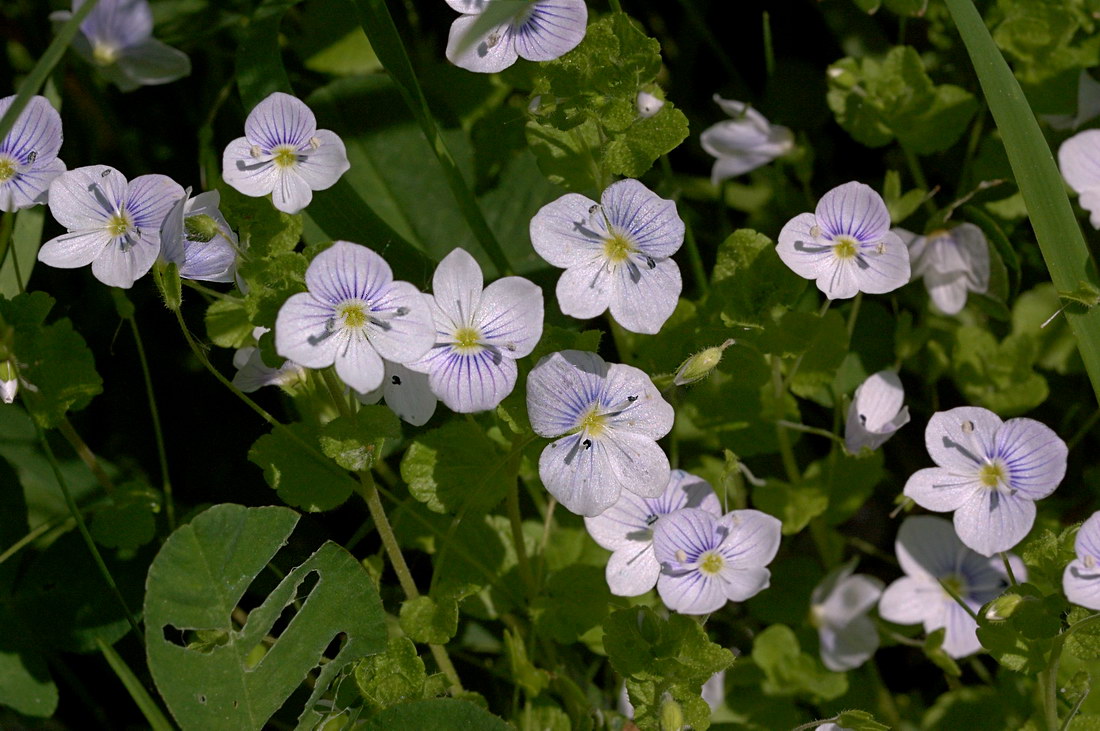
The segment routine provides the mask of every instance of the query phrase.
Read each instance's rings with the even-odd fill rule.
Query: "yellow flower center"
[[[699,564],[699,570],[703,573],[713,575],[718,574],[724,566],[724,558],[719,554],[712,551],[708,551],[703,556]]]
[[[298,158],[297,149],[288,145],[281,145],[273,149],[273,160],[276,166],[283,168],[291,167],[296,164]]]
[[[858,252],[858,247],[856,241],[850,237],[846,236],[840,236],[835,239],[834,249],[834,253],[837,258],[843,260],[854,258]]]
[[[598,412],[597,407],[594,406],[587,412],[577,425],[578,431],[586,431],[588,435],[598,437],[606,431],[606,417]]]
[[[118,48],[110,44],[102,43],[96,43],[93,48],[93,60],[97,65],[104,66],[110,65],[117,61],[118,57]]]
[[[356,301],[343,303],[337,308],[337,312],[343,323],[344,327],[354,329],[362,328],[368,322],[368,316],[365,311],[363,303]]]
[[[1007,481],[1007,475],[1004,466],[998,461],[983,465],[979,471],[979,480],[983,486],[990,488],[994,488]]]
[[[15,161],[9,157],[5,156],[0,157],[0,182],[6,182],[15,176],[17,172],[17,167]]]
[[[480,334],[476,329],[467,327],[457,329],[454,334],[455,345],[454,349],[461,354],[468,354],[479,351],[481,347],[480,342]]]
[[[628,256],[636,250],[628,238],[618,233],[614,233],[604,240],[604,253],[607,259],[614,263],[620,263],[626,260]]]
[[[956,595],[962,597],[967,593],[967,587],[966,583],[962,577],[956,574],[951,574],[939,580],[944,588],[944,594],[950,598],[952,592]]]
[[[107,231],[114,237],[120,237],[125,235],[131,230],[132,223],[128,215],[124,212],[118,212],[110,216],[107,223]]]

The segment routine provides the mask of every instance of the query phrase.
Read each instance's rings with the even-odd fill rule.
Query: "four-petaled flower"
[[[172,82],[190,73],[191,65],[188,55],[153,38],[153,13],[147,0],[101,0],[81,23],[80,32],[73,41],[73,47],[81,57],[97,66],[106,78],[126,93],[145,85],[156,85]],[[66,22],[72,15],[69,11],[57,11],[50,15],[50,20],[58,24]],[[73,0],[73,14],[82,6],[84,0]]]
[[[951,229],[938,229],[923,237],[899,228],[893,229],[909,247],[913,278],[923,277],[926,290],[935,305],[945,314],[954,315],[961,311],[966,304],[968,292],[984,293],[989,289],[990,259],[988,242],[982,230],[973,224],[963,223]]]
[[[176,201],[186,194],[181,186],[165,175],[142,175],[130,182],[114,168],[98,165],[78,168],[61,174],[50,183],[48,202],[52,215],[69,232],[44,243],[38,254],[38,259],[48,265],[61,268],[76,268],[91,264],[94,276],[107,285],[128,288],[151,268],[161,250],[160,227]]]
[[[577,46],[586,35],[587,9],[584,0],[494,0],[446,0],[453,9],[464,14],[453,22],[449,33],[446,56],[453,64],[470,71],[485,73],[498,72],[512,65],[520,57],[533,61],[548,61],[558,58]],[[502,22],[484,31],[479,38],[466,38],[488,6],[509,3],[515,8]]]
[[[163,260],[177,264],[180,278],[217,282],[234,282],[238,239],[219,210],[220,196],[218,191],[205,192],[191,198],[189,187],[165,218],[160,230]]]
[[[925,435],[926,448],[938,467],[922,469],[912,475],[905,485],[904,494],[926,509],[938,512],[954,511],[954,524],[960,538],[966,546],[987,557],[1012,548],[1029,533],[1036,515],[1035,501],[1050,495],[1065,475],[1068,446],[1048,427],[1033,419],[1019,418],[1003,421],[991,411],[977,407],[958,407],[947,411],[935,413],[928,422]]]
[[[648,376],[640,369],[624,364],[608,364],[595,353],[569,350],[550,354],[539,361],[527,378],[527,407],[532,428],[540,437],[559,438],[545,447],[539,460],[539,475],[547,490],[569,510],[582,516],[596,516],[615,504],[624,489],[643,497],[659,497],[664,491],[671,475],[668,459],[655,441],[670,432],[674,419],[673,407],[664,400]]]
[[[429,385],[429,379],[426,374],[413,371],[404,365],[384,360],[385,371],[382,384],[377,388],[367,393],[353,392],[356,398],[363,404],[374,404],[384,398],[385,403],[399,418],[413,426],[421,426],[428,422],[434,414],[438,400]]]
[[[0,142],[0,211],[10,212],[45,203],[50,182],[67,168],[57,156],[63,140],[60,116],[45,97],[34,95],[17,118],[9,133]],[[0,99],[0,118],[8,111],[16,97],[11,96]]]
[[[568,194],[542,207],[530,222],[530,236],[536,252],[550,264],[565,269],[555,289],[562,313],[581,319],[593,318],[610,308],[612,317],[628,331],[651,334],[657,333],[675,309],[682,287],[680,270],[671,257],[683,244],[685,228],[673,201],[662,199],[636,180],[626,179],[613,184],[602,192],[600,204],[580,194]]]
[[[377,254],[364,246],[344,241],[338,241],[313,259],[304,275],[308,291],[291,296],[282,306],[277,316],[275,330],[276,352],[305,367],[316,369],[334,365],[337,375],[354,390],[365,393],[377,388],[382,382],[384,374],[383,358],[406,364],[423,356],[435,342],[435,331],[428,301],[411,283],[394,280],[389,265]]]
[[[946,627],[943,649],[952,658],[960,658],[981,650],[975,619],[947,592],[948,587],[975,613],[986,603],[997,597],[1008,584],[1002,559],[984,557],[962,544],[949,521],[933,516],[908,517],[900,527],[896,541],[897,557],[905,576],[894,581],[884,591],[878,605],[879,615],[885,620],[900,624],[923,624],[926,634]],[[1008,559],[1015,579],[1020,582],[1027,581],[1026,567],[1018,557],[1009,554]]]
[[[779,233],[777,254],[799,276],[816,281],[818,288],[830,299],[852,298],[858,292],[881,294],[895,290],[909,281],[911,268],[908,250],[897,234],[890,231],[890,217],[882,198],[869,186],[853,181],[830,190],[819,200],[815,213],[803,213],[790,220]]]
[[[1076,558],[1067,565],[1063,574],[1063,589],[1068,600],[1073,603],[1092,610],[1100,610],[1100,512],[1096,512],[1084,522],[1079,530],[1075,539],[1075,548]]]
[[[700,136],[700,143],[705,151],[716,158],[711,175],[712,182],[716,185],[723,180],[749,172],[789,153],[794,148],[794,138],[790,128],[770,124],[762,114],[743,102],[725,99],[716,94],[713,99],[732,119],[717,123],[706,129]]]
[[[439,263],[433,276],[433,295],[427,295],[435,324],[436,340],[433,348],[421,359],[408,365],[412,370],[427,373],[431,390],[453,411],[464,413],[485,411],[496,407],[514,388],[517,377],[516,359],[530,354],[541,337],[543,325],[543,301],[541,288],[522,277],[504,277],[483,288],[483,276],[479,265],[467,251],[457,247]]]
[[[769,587],[770,571],[764,567],[774,559],[780,545],[781,523],[777,518],[755,510],[736,510],[719,517],[701,509],[687,508],[666,516],[654,528],[653,544],[656,557],[661,566],[657,589],[661,599],[669,609],[685,614],[707,614],[720,608],[728,601],[744,601]]]
[[[841,672],[857,668],[869,659],[879,647],[879,636],[874,624],[867,615],[878,601],[883,591],[883,582],[875,577],[853,573],[855,565],[854,561],[832,570],[814,590],[811,599],[811,621],[817,627],[820,643],[820,656],[825,666],[832,671]]]
[[[245,135],[229,143],[223,154],[222,169],[225,182],[245,195],[259,197],[271,194],[274,208],[293,215],[308,206],[312,199],[312,191],[330,188],[350,167],[344,144],[336,134],[328,130],[317,129],[315,116],[303,102],[285,93],[275,92],[256,105],[245,121]]]
[[[845,432],[845,448],[852,453],[858,453],[865,447],[874,450],[881,446],[901,427],[909,422],[909,414],[904,402],[904,389],[896,371],[884,370],[869,376],[856,390],[848,411]]]
[[[721,505],[711,486],[700,478],[678,469],[672,471],[668,484],[663,494],[654,498],[644,498],[628,490],[622,492],[617,502],[599,515],[585,518],[585,525],[592,538],[602,547],[613,552],[607,563],[606,577],[611,593],[620,596],[635,596],[643,594],[654,587],[660,574],[660,567],[653,550],[653,528],[663,517],[683,508],[699,508],[721,517]]]
[[[1076,134],[1064,141],[1059,148],[1058,155],[1059,167],[1065,181],[1079,196],[1079,205],[1090,213],[1090,223],[1095,228],[1100,229],[1100,129],[1091,129]]]

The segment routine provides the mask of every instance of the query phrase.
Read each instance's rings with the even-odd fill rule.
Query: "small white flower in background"
[[[1040,115],[1043,119],[1055,129],[1063,130],[1068,129],[1075,129],[1100,115],[1100,85],[1086,70],[1082,69],[1079,76],[1076,115]]]
[[[561,312],[580,319],[594,318],[610,308],[611,316],[629,332],[656,334],[675,309],[682,287],[680,270],[671,257],[683,243],[685,227],[677,213],[674,201],[660,198],[637,180],[625,179],[613,184],[602,192],[600,203],[579,194],[568,194],[542,207],[530,221],[530,237],[536,252],[551,265],[565,269],[557,284],[556,293]]]
[[[541,337],[543,326],[543,300],[541,288],[526,279],[513,276],[501,278],[483,289],[483,275],[479,265],[467,251],[457,247],[438,264],[433,276],[433,294],[427,295],[435,325],[435,344],[423,358],[408,364],[410,369],[428,374],[431,389],[451,410],[461,413],[486,411],[496,407],[514,388],[518,373],[516,359],[529,355]]]
[[[945,589],[944,585],[951,588],[975,614],[986,603],[999,596],[1008,583],[1001,557],[984,557],[963,545],[949,521],[933,516],[906,517],[899,530],[895,544],[897,557],[905,576],[892,582],[884,591],[878,605],[879,615],[885,620],[899,624],[923,624],[926,634],[946,627],[943,649],[952,658],[962,658],[982,648],[976,634],[977,624],[973,617],[957,603]],[[1008,557],[1015,579],[1021,583],[1027,580],[1027,571],[1022,561],[1010,553]]]
[[[655,116],[665,104],[665,101],[651,93],[644,91],[639,91],[636,98],[636,108],[638,113],[641,118],[649,118]]]
[[[869,659],[879,647],[879,636],[874,624],[867,615],[879,600],[884,588],[883,582],[874,577],[854,573],[855,560],[831,571],[814,590],[811,599],[811,618],[818,631],[821,660],[830,671],[841,672],[857,668]]]
[[[773,516],[754,510],[736,510],[719,517],[702,509],[686,508],[666,516],[655,525],[653,539],[654,552],[662,568],[656,587],[662,601],[669,609],[684,614],[706,614],[718,610],[728,601],[744,601],[770,586],[770,571],[764,567],[774,559],[780,545],[781,522]]]
[[[45,242],[37,254],[40,262],[59,268],[77,268],[91,264],[93,275],[106,285],[128,288],[151,268],[161,250],[160,228],[172,207],[185,193],[180,185],[164,175],[142,175],[129,182],[119,171],[107,166],[98,165],[78,168],[58,175],[50,184],[48,201],[51,214],[69,232]]]
[[[282,306],[277,316],[275,331],[276,352],[304,367],[318,369],[333,365],[340,378],[354,390],[365,393],[373,390],[382,384],[384,373],[383,359],[406,364],[423,356],[436,341],[429,301],[411,283],[393,280],[392,271],[383,258],[363,245],[338,240],[312,260],[304,276],[308,291],[291,296]]]
[[[6,404],[13,403],[18,391],[19,385],[18,372],[14,361],[9,359],[0,362],[0,401]]]
[[[428,375],[413,371],[401,364],[384,360],[385,373],[382,384],[377,388],[365,394],[353,391],[356,398],[363,404],[374,404],[384,398],[386,404],[399,418],[413,426],[421,426],[428,422],[434,414],[438,400],[430,388]]]
[[[50,182],[67,168],[57,156],[63,140],[61,117],[44,96],[33,96],[17,118],[10,131],[0,142],[0,211],[11,212],[45,203]],[[13,103],[15,96],[0,98],[0,118],[6,113]]]
[[[545,447],[539,459],[539,476],[548,491],[572,513],[595,517],[616,503],[624,489],[645,498],[662,496],[670,479],[669,461],[656,442],[672,429],[675,413],[643,370],[624,364],[609,364],[593,352],[566,350],[543,357],[527,377],[527,407],[532,428],[540,437],[559,438]]]
[[[251,393],[263,387],[273,385],[287,388],[304,381],[306,377],[305,368],[287,359],[279,368],[273,368],[264,363],[258,347],[250,346],[235,350],[233,364],[237,371],[232,380],[233,385],[245,393]],[[257,327],[253,329],[253,339],[258,342],[262,335],[269,332],[269,328]]]
[[[884,443],[901,427],[908,423],[910,419],[907,407],[904,403],[904,390],[897,372],[886,370],[870,375],[856,390],[848,411],[845,432],[845,448],[855,455],[864,448],[877,449]]]
[[[982,230],[974,224],[964,223],[950,229],[940,229],[922,237],[900,228],[893,229],[908,246],[912,269],[912,278],[923,277],[926,289],[935,306],[947,315],[954,315],[961,311],[966,304],[968,292],[985,293],[989,288],[990,266],[989,244]]]
[[[275,92],[256,105],[245,121],[245,135],[229,143],[223,154],[222,169],[225,182],[245,195],[259,197],[271,194],[274,208],[293,215],[308,206],[312,199],[312,191],[328,189],[350,168],[345,147],[341,139],[332,131],[317,128],[314,114],[302,101],[285,93]]]
[[[106,78],[125,92],[144,86],[169,83],[189,74],[191,70],[190,60],[186,54],[153,38],[153,13],[147,0],[101,0],[81,23],[80,32],[73,40],[73,47],[80,56],[97,67]],[[72,11],[56,11],[49,16],[56,25],[66,22],[83,4],[84,0],[73,0]]]
[[[700,138],[701,145],[706,152],[717,158],[712,169],[712,182],[716,185],[723,180],[749,172],[789,153],[794,147],[794,136],[788,127],[770,124],[764,116],[743,102],[725,99],[716,94],[713,100],[733,119],[716,123],[704,131]]]
[[[1070,602],[1092,610],[1100,610],[1100,512],[1096,512],[1084,522],[1077,534],[1075,541],[1075,552],[1077,557],[1066,566],[1063,576],[1063,586],[1066,597]]]
[[[587,9],[584,0],[534,0],[519,2],[512,0],[446,0],[451,8],[463,14],[453,22],[449,33],[446,56],[453,64],[473,72],[486,73],[498,72],[513,65],[519,57],[533,61],[548,61],[558,58],[577,46],[585,36],[587,23]],[[499,24],[486,30],[480,37],[467,41],[466,37],[483,12],[498,3],[514,5],[514,10]],[[466,43],[466,50],[459,50],[462,43]]]
[[[1019,418],[1003,421],[991,411],[977,407],[958,407],[947,411],[935,413],[928,422],[925,434],[926,448],[938,467],[921,469],[908,479],[903,492],[922,507],[937,512],[954,512],[954,525],[959,537],[966,546],[986,557],[1010,549],[1022,540],[1032,528],[1036,513],[1035,501],[1050,496],[1065,475],[1068,451],[1065,442],[1050,428],[1033,419]]]
[[[682,470],[672,470],[667,487],[662,495],[652,498],[643,497],[624,489],[616,503],[597,516],[584,518],[586,529],[595,541],[602,547],[613,552],[607,563],[606,577],[611,593],[620,596],[637,596],[645,593],[656,585],[660,572],[660,567],[653,550],[653,527],[665,516],[683,508],[699,508],[721,517],[721,505],[711,486],[705,481]]]
[[[1058,151],[1059,168],[1066,182],[1079,196],[1079,205],[1090,213],[1090,223],[1095,228],[1100,229],[1100,129],[1091,129],[1076,134],[1063,142]]]
[[[234,282],[238,240],[219,209],[220,195],[218,191],[203,192],[192,198],[188,187],[184,196],[177,201],[161,225],[161,257],[166,261],[176,263],[181,278],[216,282]]]
[[[890,231],[890,217],[882,198],[869,186],[853,181],[832,189],[821,198],[814,214],[803,213],[790,220],[783,228],[778,237],[777,254],[799,276],[816,281],[818,288],[830,299],[850,298],[861,292],[880,294],[895,290],[909,281],[911,269],[908,250],[897,234]]]

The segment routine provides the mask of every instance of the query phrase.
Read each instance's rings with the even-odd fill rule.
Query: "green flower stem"
[[[830,718],[829,718],[812,721],[798,726],[792,729],[791,731],[809,731],[829,723],[836,723],[840,718],[839,714]]]
[[[1092,413],[1067,442],[1068,451],[1072,452],[1084,437],[1084,436],[1090,432],[1100,418],[1100,407]]]
[[[782,460],[789,482],[796,484],[801,482],[801,476],[786,429],[778,420],[775,427]],[[770,356],[772,367],[772,381],[777,405],[781,403],[785,392],[781,370],[781,359],[775,355]]]
[[[379,497],[377,488],[369,470],[360,471],[357,491],[367,504],[371,516],[376,525],[385,550],[406,597],[411,600],[419,597],[420,595]],[[429,647],[438,666],[450,682],[452,694],[463,693],[463,687],[456,670],[448,655],[445,646],[430,643]]]
[[[350,406],[344,392],[343,386],[334,370],[334,367],[328,367],[321,370],[322,377],[329,394],[340,415],[344,417],[349,417],[353,416]]]
[[[174,502],[166,451],[164,436],[156,402],[151,375],[139,330],[135,316],[128,317],[133,334],[140,363],[142,369],[153,426],[162,480],[162,489],[165,499],[166,515],[170,531],[174,531],[176,527],[176,519]]]
[[[996,125],[1001,134],[1016,181],[1024,200],[1035,235],[1055,288],[1060,292],[1071,292],[1085,285],[1094,288],[1100,287],[1093,260],[1066,194],[1066,188],[1050,149],[1018,82],[994,42],[984,21],[971,0],[946,0],[946,4],[969,54]],[[1091,307],[1083,311],[1073,308],[1064,312],[1077,340],[1078,348],[1096,395],[1100,398],[1100,307]]]
[[[1009,560],[1007,552],[1002,551],[999,554],[1003,562],[1004,567],[1011,586],[1019,586]]]
[[[187,279],[181,279],[181,284],[195,290],[207,298],[208,301],[217,300],[223,300],[232,299],[231,296],[202,285],[193,280]]]
[[[834,433],[827,430],[781,419],[776,423],[784,428],[824,437],[829,439],[843,446],[844,441],[841,437]]]
[[[700,293],[704,295],[709,292],[709,283],[708,278],[692,227],[685,225],[685,233],[684,242],[694,279]],[[681,190],[675,179],[671,165],[667,154],[661,156],[660,161],[662,172],[673,191],[672,198],[675,202],[679,202]]]
[[[114,648],[97,636],[96,643],[98,648],[108,663],[146,719],[153,731],[172,731],[173,726],[139,680]]]
[[[529,599],[533,598],[538,595],[539,591],[527,552],[522,526],[519,498],[519,479],[518,475],[519,463],[522,456],[522,445],[514,445],[512,452],[508,460],[507,472],[510,476],[510,485],[506,495],[506,507],[510,524],[513,543],[517,555],[518,571]],[[522,443],[531,442],[531,436]]]
[[[620,13],[623,12],[620,2],[620,0],[609,0],[609,4],[612,11]]]
[[[930,193],[932,192],[918,157],[911,149],[903,146],[903,151],[907,165],[916,185],[920,188]],[[932,201],[931,195],[928,195],[923,202],[923,204],[930,216],[934,216],[937,212],[936,206]]]
[[[75,520],[71,516],[65,517],[59,516],[45,521],[37,526],[7,549],[0,556],[0,564],[2,564],[25,547],[55,528],[60,528],[65,532],[76,526]],[[86,507],[85,512],[90,511]]]
[[[57,427],[59,432],[63,435],[95,477],[97,481],[109,496],[115,496],[116,489],[112,481],[99,462],[96,456],[79,435],[66,416],[62,418]]]
[[[954,589],[946,584],[943,580],[938,580],[938,582],[943,589],[959,606],[963,608],[969,616],[977,622],[978,621],[978,617],[974,610],[970,607]]]
[[[861,306],[863,292],[859,290],[852,302],[847,323],[847,331],[849,339],[850,340],[854,332]]]
[[[1061,654],[1066,640],[1068,636],[1079,629],[1100,619],[1100,612],[1089,616],[1069,627],[1053,639],[1048,664],[1048,668],[1039,674],[1039,682],[1043,692],[1042,697],[1042,705],[1047,728],[1051,731],[1060,731],[1064,726],[1059,723],[1057,703],[1058,684],[1057,680]],[[1067,726],[1072,717],[1072,713],[1066,720]]]
[[[60,467],[41,426],[35,421],[35,428],[40,445],[48,461],[71,514],[104,580],[124,611],[125,616],[139,642],[144,646],[145,640],[144,635],[135,619],[102,557],[88,529],[81,512],[75,501],[61,472]]]
[[[8,212],[4,212],[0,220],[0,268],[4,263],[9,249],[15,250],[11,245],[14,228],[16,212],[12,211]]]

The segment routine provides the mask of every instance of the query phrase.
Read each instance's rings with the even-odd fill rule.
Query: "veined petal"
[[[44,164],[36,164],[34,169],[21,172],[9,180],[0,184],[0,211],[8,212],[48,203],[48,189],[51,182],[67,169],[64,162],[55,158]]]
[[[274,190],[278,176],[278,169],[270,156],[253,157],[251,144],[246,137],[240,137],[229,143],[223,152],[222,167],[223,181],[246,196],[259,197],[269,194]]]
[[[305,151],[300,153],[295,168],[298,175],[313,191],[329,189],[341,176],[350,169],[350,163],[348,159],[345,146],[340,137],[331,131],[322,129],[316,131],[308,143]]]
[[[650,500],[629,491],[623,490],[615,504],[598,515],[584,518],[586,530],[597,544],[610,551],[626,550],[631,556],[638,548],[651,545],[652,539],[652,527],[660,518],[650,506]]]
[[[984,458],[994,454],[994,438],[1004,422],[992,412],[981,407],[957,407],[949,410],[933,414],[926,427],[925,438],[927,451],[938,466],[960,474],[974,474]]]
[[[323,368],[333,364],[336,357],[338,336],[327,326],[334,316],[333,308],[328,304],[318,300],[311,292],[294,294],[280,307],[275,326],[276,353],[308,368]]]
[[[628,545],[616,551],[609,557],[605,572],[605,576],[611,593],[617,596],[639,596],[654,588],[658,580],[661,569],[655,557],[651,542]]]
[[[44,243],[38,251],[38,260],[47,265],[59,268],[78,268],[92,263],[111,242],[111,237],[106,230],[92,230],[92,231],[63,234]]]
[[[904,389],[896,370],[882,370],[868,377],[856,390],[853,401],[856,404],[860,422],[870,431],[879,432],[891,422],[901,409],[904,403]]]
[[[592,439],[593,446],[600,445],[606,448],[608,462],[616,482],[632,492],[643,497],[656,497],[662,494],[669,480],[670,468],[668,458],[652,438],[635,433],[614,431],[598,440]]]
[[[777,254],[790,269],[805,279],[814,280],[827,276],[833,270],[836,260],[831,242],[822,239],[817,233],[818,228],[815,216],[809,213],[803,213],[793,218],[781,229],[777,242]]]
[[[1011,549],[1027,536],[1033,526],[1036,514],[1036,507],[1033,500],[1011,495],[994,489],[977,490],[954,513],[954,525],[958,536],[965,545],[983,556],[992,556],[997,553]]]
[[[62,126],[60,116],[47,99],[42,96],[33,96],[17,118],[11,129],[0,143],[0,152],[13,156],[23,164],[44,165],[56,158],[62,143]],[[6,113],[16,96],[0,98],[0,118]],[[35,158],[34,163],[28,159],[33,151]]]
[[[606,406],[618,405],[619,411],[613,416],[609,415],[610,423],[617,432],[628,431],[643,435],[651,440],[661,439],[671,431],[675,417],[674,409],[663,397],[645,372],[633,366],[622,364],[610,364],[606,373],[606,382],[603,389],[602,403]]]
[[[1064,178],[1070,187],[1079,194],[1095,188],[1100,188],[1100,130],[1094,129],[1077,133],[1063,142],[1059,148],[1058,155],[1059,167]]]
[[[348,299],[379,300],[383,292],[393,280],[391,267],[383,258],[367,247],[347,241],[335,241],[332,246],[317,254],[310,263],[305,275],[306,286],[317,298],[335,305]]]
[[[383,383],[384,367],[381,357],[366,335],[362,331],[342,333],[337,342],[334,363],[336,372],[343,382],[356,391],[369,392]]]
[[[672,259],[651,260],[639,264],[633,256],[631,259],[617,266],[611,279],[612,289],[609,305],[613,318],[628,331],[652,335],[657,333],[675,310],[682,288],[681,274],[676,263]]]
[[[547,490],[567,509],[576,514],[584,516],[598,515],[616,502],[622,488],[610,463],[610,449],[605,441],[592,441],[589,447],[583,446],[581,434],[573,434],[550,443],[544,448],[539,461],[539,476]]]
[[[125,48],[141,42],[151,36],[153,27],[153,15],[147,0],[101,0],[93,10],[85,17],[80,26],[81,32],[93,42],[105,43],[118,48]],[[73,6],[74,13],[83,4],[83,0],[74,0]]]
[[[384,321],[368,323],[367,328],[372,343],[382,357],[397,363],[407,364],[420,358],[430,350],[436,341],[436,332],[429,303],[424,295],[412,284],[402,281],[393,281],[380,290],[373,302],[373,311],[393,315]]]
[[[249,114],[245,123],[245,135],[250,145],[258,145],[266,154],[282,144],[297,148],[305,147],[317,131],[315,116],[305,103],[293,96],[282,92],[274,92],[255,106]]]
[[[453,411],[460,413],[472,413],[485,411],[495,408],[514,388],[517,376],[517,367],[514,360],[503,356],[498,352],[483,348],[480,352],[463,355],[448,347],[442,347],[443,354],[431,360],[431,369],[428,374],[431,390]]]
[[[736,568],[727,565],[722,571],[720,584],[722,585],[726,599],[739,602],[749,599],[770,586],[770,569],[758,566],[753,566],[742,568]]]
[[[601,204],[614,233],[624,235],[643,255],[659,259],[672,256],[682,245],[686,227],[677,212],[675,202],[658,196],[637,180],[625,179],[614,183],[604,190],[601,196]]]
[[[1008,479],[1011,489],[1019,491],[1030,500],[1038,500],[1050,495],[1065,476],[1068,453],[1067,445],[1053,430],[1035,419],[1015,418],[1007,420],[996,434],[996,450],[995,455],[1003,459],[1008,468]]]
[[[946,627],[943,649],[950,657],[958,659],[979,651],[982,647],[977,635],[977,624],[973,617],[955,602],[944,604],[943,623],[931,628],[926,624],[926,630],[932,630],[937,629],[941,626]]]
[[[839,626],[823,627],[818,630],[821,643],[820,652],[823,663],[830,671],[841,672],[857,668],[869,659],[879,647],[880,639],[874,623],[864,614],[853,618],[850,622]]]
[[[700,144],[707,153],[716,157],[740,156],[754,152],[757,147],[767,143],[767,131],[747,117],[743,119],[725,120],[709,127],[700,134]]]
[[[167,45],[153,38],[149,38],[143,42],[124,48],[115,64],[120,72],[138,85],[157,85],[169,83],[190,74],[191,64],[189,57],[183,52]]]
[[[725,576],[720,579],[707,577],[697,570],[677,575],[662,573],[658,578],[657,589],[663,603],[671,610],[684,614],[695,615],[706,614],[716,611],[724,606],[728,600],[724,586]]]
[[[832,238],[843,235],[852,237],[862,243],[882,241],[889,232],[890,222],[889,213],[880,195],[867,185],[853,181],[832,189],[819,200],[815,213],[818,225]]]
[[[446,51],[446,57],[455,65],[470,71],[481,73],[493,73],[501,71],[513,65],[517,59],[518,55],[513,37],[512,20],[507,21],[490,29],[468,44],[466,51],[459,52],[459,47],[477,20],[477,15],[464,15],[453,21],[449,33]]]
[[[275,166],[275,185],[271,192],[273,205],[278,210],[290,214],[296,214],[309,205],[312,200],[312,190],[309,184],[301,176],[295,168],[279,168]]]
[[[754,566],[763,566],[771,562],[777,553],[780,544],[782,524],[777,518],[757,510],[735,510],[722,516],[716,524],[720,529],[725,528],[727,532],[721,543],[721,551],[728,560],[729,566],[739,569]]]
[[[982,230],[974,224],[964,223],[955,228],[952,232],[955,241],[968,264],[967,271],[968,286],[972,291],[983,293],[988,290],[990,274],[990,263],[989,244]]]
[[[602,259],[603,241],[607,233],[604,226],[594,223],[592,210],[597,204],[591,199],[575,193],[569,193],[543,206],[531,220],[529,230],[531,241],[536,253],[551,265],[561,268],[572,268]]]
[[[512,276],[500,279],[489,285],[481,295],[476,326],[482,336],[483,342],[499,349],[506,358],[517,359],[529,355],[540,340],[543,330],[543,296],[541,288],[524,278]]]
[[[909,254],[904,244],[896,234],[886,231],[876,245],[863,245],[855,261],[857,269],[856,273],[860,291],[872,294],[882,294],[896,290],[909,282],[911,273]]]
[[[437,398],[430,388],[428,376],[411,370],[402,364],[386,361],[383,388],[386,405],[404,421],[414,426],[421,426],[428,422],[434,413],[437,403]]]
[[[127,180],[116,170],[106,166],[98,165],[78,168],[58,175],[50,184],[49,205],[51,213],[60,224],[71,231],[87,231],[104,229],[110,216],[125,204],[127,193]]]
[[[929,578],[919,578],[911,576],[903,576],[890,584],[884,591],[878,603],[878,612],[881,617],[890,622],[909,625],[923,622],[932,609],[942,602],[943,590]]]
[[[587,24],[587,9],[584,0],[536,0],[525,12],[529,13],[526,21],[513,31],[515,49],[520,57],[533,61],[548,61],[558,58],[576,47],[585,36]]]
[[[234,266],[236,262],[237,250],[225,237],[219,235],[207,242],[193,241],[186,242],[184,260],[179,269],[180,276],[188,279],[215,282],[234,282]]]
[[[1091,556],[1096,563],[1100,563],[1100,526],[1100,512],[1096,512],[1085,521],[1079,530],[1075,539],[1075,551],[1078,558],[1085,559]]]
[[[603,313],[609,307],[613,294],[613,276],[602,260],[592,259],[586,264],[577,265],[565,270],[559,278],[556,288],[556,297],[562,313],[578,319],[590,319]]]
[[[446,0],[447,4],[453,9],[464,14],[478,14],[484,11],[491,0]]]
[[[936,512],[949,512],[957,509],[973,496],[976,491],[984,489],[978,479],[976,471],[968,475],[959,475],[942,468],[924,468],[911,475],[904,487],[903,494],[912,499],[920,506]]]
[[[159,253],[159,232],[162,224],[177,200],[186,197],[183,188],[169,177],[157,174],[139,176],[129,183],[125,208],[132,217],[134,227],[138,229],[143,237],[155,242]]]
[[[160,228],[161,246],[161,257],[168,262],[173,262],[181,266],[185,259],[185,249],[184,245],[185,235],[185,212],[189,199],[191,188],[185,189],[185,194],[175,202],[162,223]]]
[[[1067,599],[1071,602],[1080,606],[1095,610],[1100,610],[1100,567],[1095,562],[1090,566],[1080,559],[1075,559],[1066,566],[1063,575],[1063,589]]]
[[[159,254],[159,230],[149,236],[144,233],[132,237],[128,245],[123,245],[116,239],[103,249],[92,263],[92,274],[104,284],[124,288],[130,288],[136,280],[149,271]]]
[[[541,437],[556,437],[575,428],[583,414],[597,404],[603,393],[610,366],[594,352],[567,350],[553,353],[542,358],[530,372],[527,378],[526,389],[528,415],[533,429]]]
[[[479,312],[484,280],[481,268],[473,257],[465,249],[455,248],[439,262],[433,275],[432,292],[436,306],[447,316],[455,329],[469,327],[476,324],[475,319]]]

